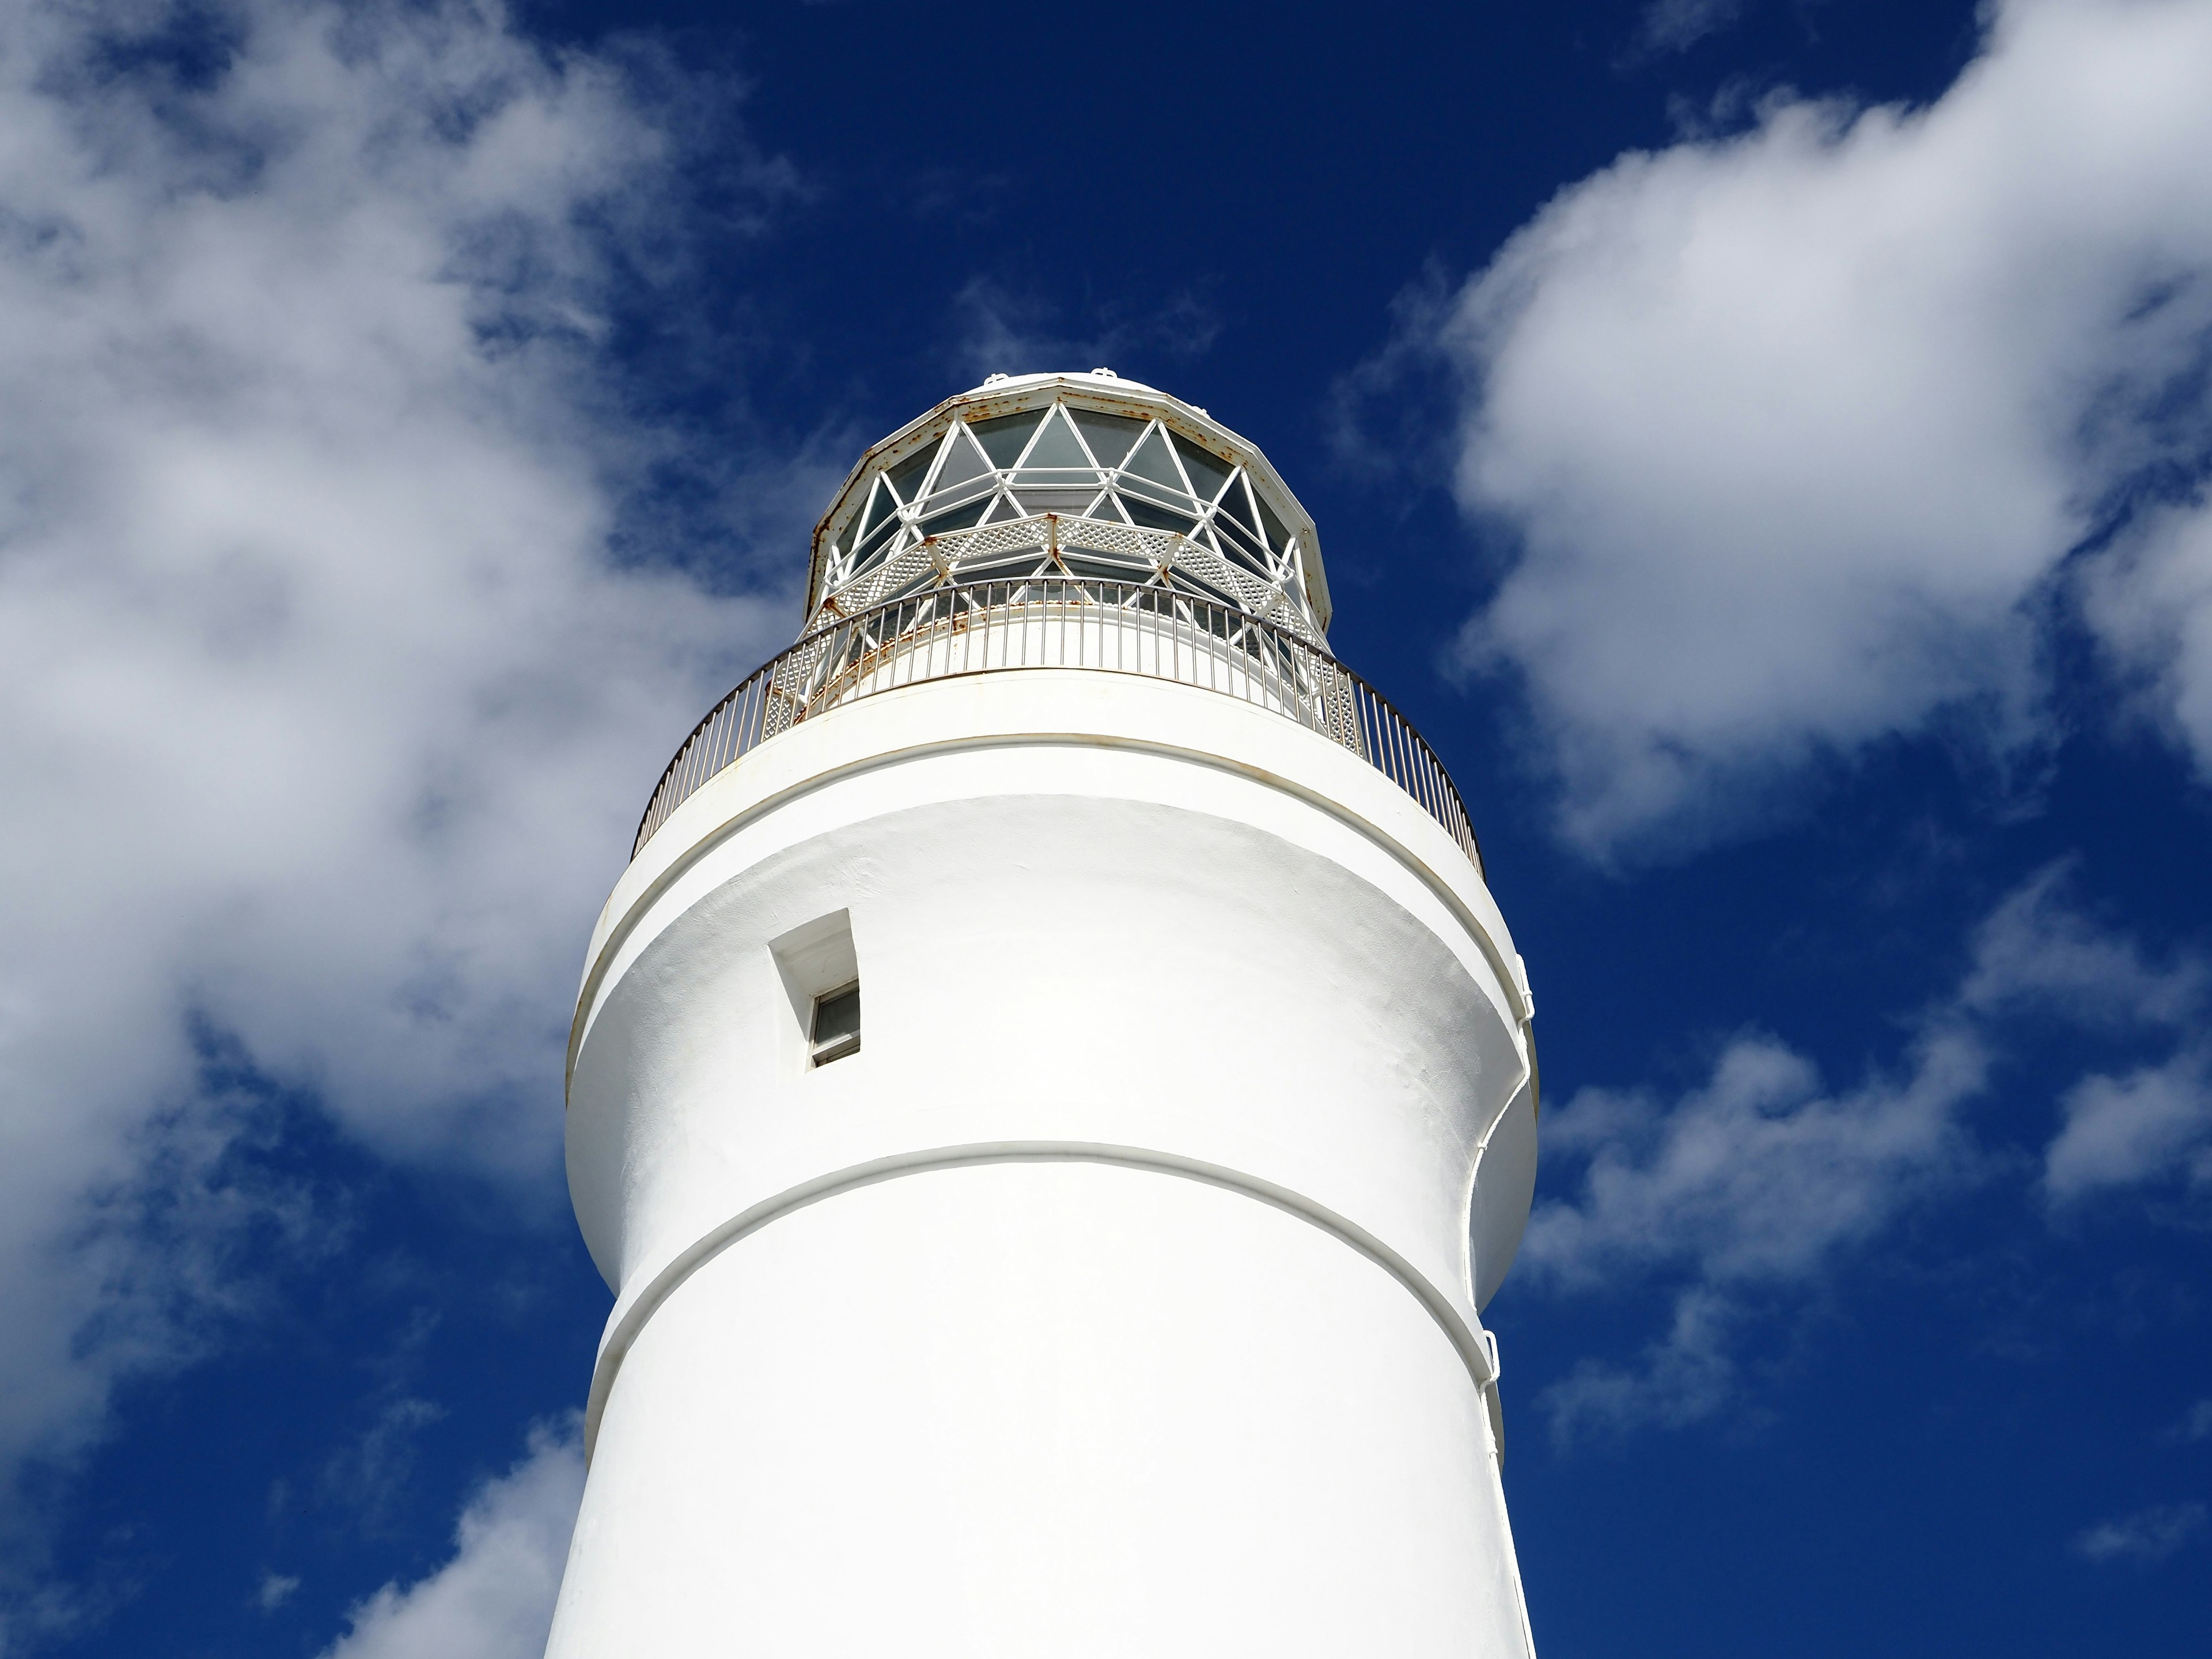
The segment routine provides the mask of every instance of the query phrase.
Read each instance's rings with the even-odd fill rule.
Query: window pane
[[[1194,514],[1197,511],[1194,501],[1180,485],[1172,488],[1152,483],[1125,470],[1118,475],[1116,487],[1128,499],[1143,498],[1164,501],[1167,505]]]
[[[1201,449],[1180,434],[1174,434],[1176,450],[1181,456],[1197,493],[1202,499],[1210,501],[1218,495],[1231,471],[1231,465]]]
[[[935,456],[937,446],[930,444],[899,463],[885,475],[902,501],[911,504],[920,486],[921,476]]]
[[[1042,417],[1042,411],[1031,411],[974,423],[968,428],[996,467],[1005,469],[1012,467],[1029,436]]]
[[[1262,556],[1257,538],[1243,526],[1230,519],[1223,510],[1218,510],[1212,523],[1217,536],[1225,550],[1233,547],[1239,549],[1247,558],[1257,558]]]
[[[890,513],[895,504],[895,500],[885,489],[879,476],[872,487],[872,493],[857,541],[864,539],[878,527]]]
[[[1170,512],[1134,496],[1125,496],[1122,505],[1133,523],[1141,526],[1178,531],[1188,535],[1195,526],[1195,520],[1190,517]]]
[[[1167,486],[1180,493],[1185,489],[1184,481],[1174,465],[1158,429],[1155,428],[1135,447],[1124,464],[1125,469],[1140,477]]]
[[[860,1025],[860,997],[858,984],[843,990],[821,998],[816,1002],[813,1037],[817,1044],[837,1038],[858,1034]]]
[[[1286,549],[1291,539],[1289,532],[1264,496],[1255,490],[1255,494],[1262,521],[1266,527],[1273,547],[1279,553]]]
[[[1094,483],[1076,487],[1040,488],[1021,488],[1015,491],[1016,498],[1028,514],[1054,513],[1074,515],[1082,514],[1099,492]]]
[[[1249,502],[1245,477],[1240,472],[1231,483],[1227,490],[1222,495],[1218,510],[1234,518],[1241,528],[1248,532],[1255,532],[1256,525]]]
[[[1087,442],[1098,465],[1107,467],[1119,467],[1147,424],[1144,421],[1077,409],[1072,411],[1075,422]]]
[[[1024,469],[1045,467],[1057,468],[1065,467],[1088,468],[1091,463],[1056,407],[1037,435],[1023,464]]]
[[[988,470],[988,463],[963,427],[955,426],[944,464],[933,488],[933,492],[946,490],[956,485],[978,477]]]
[[[924,537],[970,527],[980,522],[988,501],[988,498],[922,520],[919,527]]]

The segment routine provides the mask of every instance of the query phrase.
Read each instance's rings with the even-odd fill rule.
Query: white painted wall
[[[684,804],[619,883],[594,941],[578,1016],[568,1119],[571,1185],[587,1242],[618,1295],[591,1395],[594,1460],[549,1651],[554,1655],[1437,1653],[1522,1656],[1527,1635],[1495,1457],[1496,1391],[1476,1309],[1504,1272],[1526,1215],[1535,1154],[1525,1006],[1510,940],[1476,873],[1440,827],[1365,763],[1280,716],[1190,687],[1095,672],[1032,670],[921,684],[844,707],[773,740]],[[847,915],[865,1009],[861,1053],[816,1070],[769,944],[840,911]]]

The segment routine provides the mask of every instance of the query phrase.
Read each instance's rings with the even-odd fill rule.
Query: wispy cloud
[[[1747,1313],[1771,1293],[1815,1285],[1840,1255],[1875,1237],[1913,1199],[1958,1179],[1970,1163],[1957,1121],[1959,1109],[1983,1086],[1990,1060],[1983,1042],[1946,1010],[1929,1020],[1905,1067],[1842,1091],[1826,1088],[1808,1060],[1770,1036],[1743,1036],[1725,1045],[1706,1084],[1666,1104],[1649,1094],[1585,1090],[1547,1119],[1547,1154],[1580,1159],[1584,1169],[1575,1199],[1544,1203],[1533,1216],[1517,1267],[1540,1285],[1569,1291],[1672,1279],[1677,1285],[1670,1327],[1632,1366],[1586,1361],[1543,1400],[1559,1438],[1650,1423],[1672,1427],[1710,1414],[1736,1394],[1738,1332]]]
[[[287,1576],[270,1572],[264,1575],[254,1597],[255,1606],[264,1613],[273,1613],[289,1601],[300,1587],[301,1581],[297,1576]]]
[[[2118,1562],[2154,1565],[2176,1554],[2203,1528],[2207,1516],[2206,1506],[2198,1501],[2151,1507],[2089,1527],[2075,1538],[2072,1547],[2085,1559],[2100,1565]]]
[[[1558,1437],[1694,1421],[1741,1397],[1740,1357],[1753,1315],[1814,1297],[1849,1255],[1881,1236],[1914,1205],[1976,1177],[1990,1164],[1964,1116],[2025,1019],[2060,1023],[2169,1045],[2202,1020],[2206,976],[2194,960],[2154,963],[2129,938],[2103,930],[2068,901],[2063,866],[2043,872],[2000,903],[1976,932],[1972,962],[1956,989],[1922,1013],[1904,1056],[1844,1090],[1828,1086],[1812,1061],[1772,1035],[1741,1034],[1723,1045],[1705,1082],[1670,1099],[1648,1091],[1585,1089],[1546,1117],[1546,1156],[1570,1160],[1581,1171],[1573,1195],[1536,1208],[1516,1267],[1537,1288],[1561,1294],[1653,1285],[1668,1286],[1674,1312],[1667,1328],[1633,1363],[1588,1360],[1542,1399]],[[2065,1125],[2045,1153],[2045,1189],[2060,1200],[2172,1172],[2199,1144],[2178,1134],[2121,1133],[2109,1120],[2136,1109],[2148,1090],[2090,1076],[2064,1092]],[[2191,1134],[2205,1135],[2201,1105],[2191,1105]],[[2195,1068],[2192,1048],[2166,1067]]]
[[[956,296],[959,367],[979,381],[987,374],[1081,370],[1099,367],[1125,368],[1133,356],[1179,362],[1203,355],[1219,331],[1220,323],[1212,307],[1193,292],[1175,293],[1146,307],[1119,303],[1098,308],[1084,325],[1070,330],[1060,307],[1035,295],[1012,289],[989,278],[970,280]]]
[[[1680,52],[1734,23],[1747,10],[1749,0],[1654,0],[1644,9],[1642,23],[1642,36],[1647,46],[1662,51]]]

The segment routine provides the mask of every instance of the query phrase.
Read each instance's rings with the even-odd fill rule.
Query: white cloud
[[[1179,293],[1139,310],[1109,304],[1088,319],[1092,330],[1079,336],[1064,328],[1054,307],[981,276],[968,282],[954,299],[960,334],[956,362],[978,383],[991,373],[1078,372],[1102,366],[1126,369],[1131,357],[1180,359],[1202,355],[1220,330],[1211,307],[1192,293]]]
[[[589,54],[550,54],[517,36],[494,1],[61,4],[0,9],[0,1482],[27,1455],[62,1456],[96,1430],[116,1376],[187,1350],[194,1311],[224,1296],[247,1188],[220,1173],[234,1112],[202,1082],[210,1041],[319,1101],[368,1145],[543,1179],[556,1167],[562,1043],[582,942],[658,767],[709,697],[780,631],[763,607],[608,554],[625,466],[650,446],[603,389],[609,231],[652,243],[673,236],[673,142],[623,70]],[[162,69],[164,30],[228,37],[196,78]]]
[[[2100,1564],[2124,1560],[2151,1565],[2172,1555],[2191,1540],[2205,1523],[2207,1510],[2203,1503],[2191,1502],[2149,1508],[2090,1527],[2074,1540],[2075,1551],[2090,1562]]]
[[[2163,463],[2194,467],[2212,453],[2212,404],[2192,375],[2212,334],[2212,10],[2191,0],[2002,0],[1983,53],[1936,104],[1921,111],[1776,97],[1749,132],[1630,155],[1562,193],[1462,291],[1437,337],[1467,377],[1458,486],[1466,509],[1501,530],[1517,556],[1464,637],[1468,659],[1521,675],[1562,786],[1565,831],[1594,853],[1717,833],[1789,789],[1808,763],[1937,721],[1971,721],[2002,750],[2042,731],[2038,632],[2065,559],[2116,510],[2117,492]],[[2131,534],[2095,564],[2084,612],[2203,757],[2212,750],[2212,536],[2200,507]]]
[[[2136,675],[2141,708],[2191,756],[2199,776],[2212,781],[2212,509],[2201,495],[2188,503],[2152,513],[2087,568],[2083,586],[2087,613],[2113,653]]]
[[[1974,1034],[1944,1018],[1925,1031],[1901,1077],[1874,1077],[1848,1092],[1826,1089],[1808,1060],[1769,1037],[1740,1036],[1721,1052],[1709,1081],[1663,1108],[1650,1096],[1586,1090],[1547,1117],[1546,1152],[1584,1160],[1577,1197],[1540,1204],[1533,1216],[1516,1266],[1528,1278],[1549,1289],[1584,1290],[1660,1279],[1677,1283],[1671,1326],[1632,1368],[1587,1361],[1544,1397],[1556,1433],[1564,1439],[1589,1429],[1619,1430],[1645,1422],[1674,1426],[1711,1413],[1737,1391],[1734,1343],[1745,1306],[1778,1287],[1796,1289],[1819,1279],[1842,1254],[1873,1237],[1917,1196],[1955,1177],[1966,1161],[1956,1115],[1984,1082],[1988,1054]]]
[[[1962,1006],[1984,1015],[2023,1007],[2055,1010],[2076,1025],[2181,1029],[2190,1025],[2209,988],[2204,963],[2187,956],[2166,964],[2148,962],[2135,941],[2100,927],[2068,901],[2069,861],[2049,866],[2001,902],[1977,931],[1973,967],[1958,993]]]
[[[1752,1313],[1811,1298],[1850,1253],[1877,1239],[1914,1205],[1976,1176],[1990,1162],[1964,1117],[2025,1023],[2059,1025],[2172,1048],[2172,1057],[2121,1080],[2088,1076],[2063,1091],[2063,1127],[2045,1152],[2045,1194],[2057,1201],[2191,1168],[2212,1182],[2212,1094],[2193,1036],[2203,1018],[2207,976],[2194,959],[2155,963],[2133,940],[2102,929],[2069,901],[2063,864],[2045,869],[1999,903],[1973,934],[1972,959],[1956,989],[1923,1012],[1904,1058],[1844,1091],[1826,1087],[1811,1060],[1770,1035],[1741,1034],[1723,1046],[1705,1081],[1667,1101],[1651,1092],[1586,1089],[1546,1115],[1545,1154],[1579,1170],[1572,1196],[1543,1201],[1533,1213],[1516,1268],[1531,1287],[1559,1294],[1662,1285],[1673,1300],[1669,1324],[1631,1364],[1589,1359],[1547,1392],[1542,1402],[1559,1437],[1650,1424],[1673,1427],[1711,1415],[1742,1395],[1739,1356]]]
[[[255,1606],[264,1613],[272,1613],[285,1604],[299,1589],[301,1581],[298,1577],[281,1575],[272,1572],[264,1575],[254,1598]]]
[[[2099,1074],[2085,1079],[2069,1091],[2063,1103],[2064,1126],[2045,1151],[2045,1182],[2051,1198],[2063,1203],[2113,1188],[2131,1187],[2182,1170],[2197,1187],[2212,1185],[2212,1067],[2201,1048],[2190,1048],[2160,1065],[2145,1066],[2118,1077]]]
[[[1735,22],[1745,10],[1749,0],[1653,0],[1644,13],[1642,29],[1646,44],[1661,50],[1680,51]]]
[[[544,1650],[583,1486],[585,1467],[576,1426],[534,1432],[528,1456],[505,1476],[489,1483],[471,1499],[459,1521],[454,1557],[434,1574],[407,1588],[389,1583],[349,1614],[349,1632],[325,1650],[322,1659],[538,1659]]]

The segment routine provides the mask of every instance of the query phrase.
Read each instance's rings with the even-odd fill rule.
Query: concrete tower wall
[[[1476,1313],[1511,1259],[1534,1180],[1534,1108],[1525,981],[1496,907],[1460,848],[1412,799],[1358,757],[1276,714],[1206,690],[1118,674],[1033,670],[927,682],[830,710],[769,741],[683,803],[623,878],[601,921],[578,1012],[568,1121],[571,1184],[587,1241],[618,1297],[592,1389],[592,1466],[550,1652],[581,1655],[1526,1653],[1528,1638],[1499,1482],[1494,1353]],[[860,1051],[815,1067],[804,1025],[811,996],[858,973]]]

